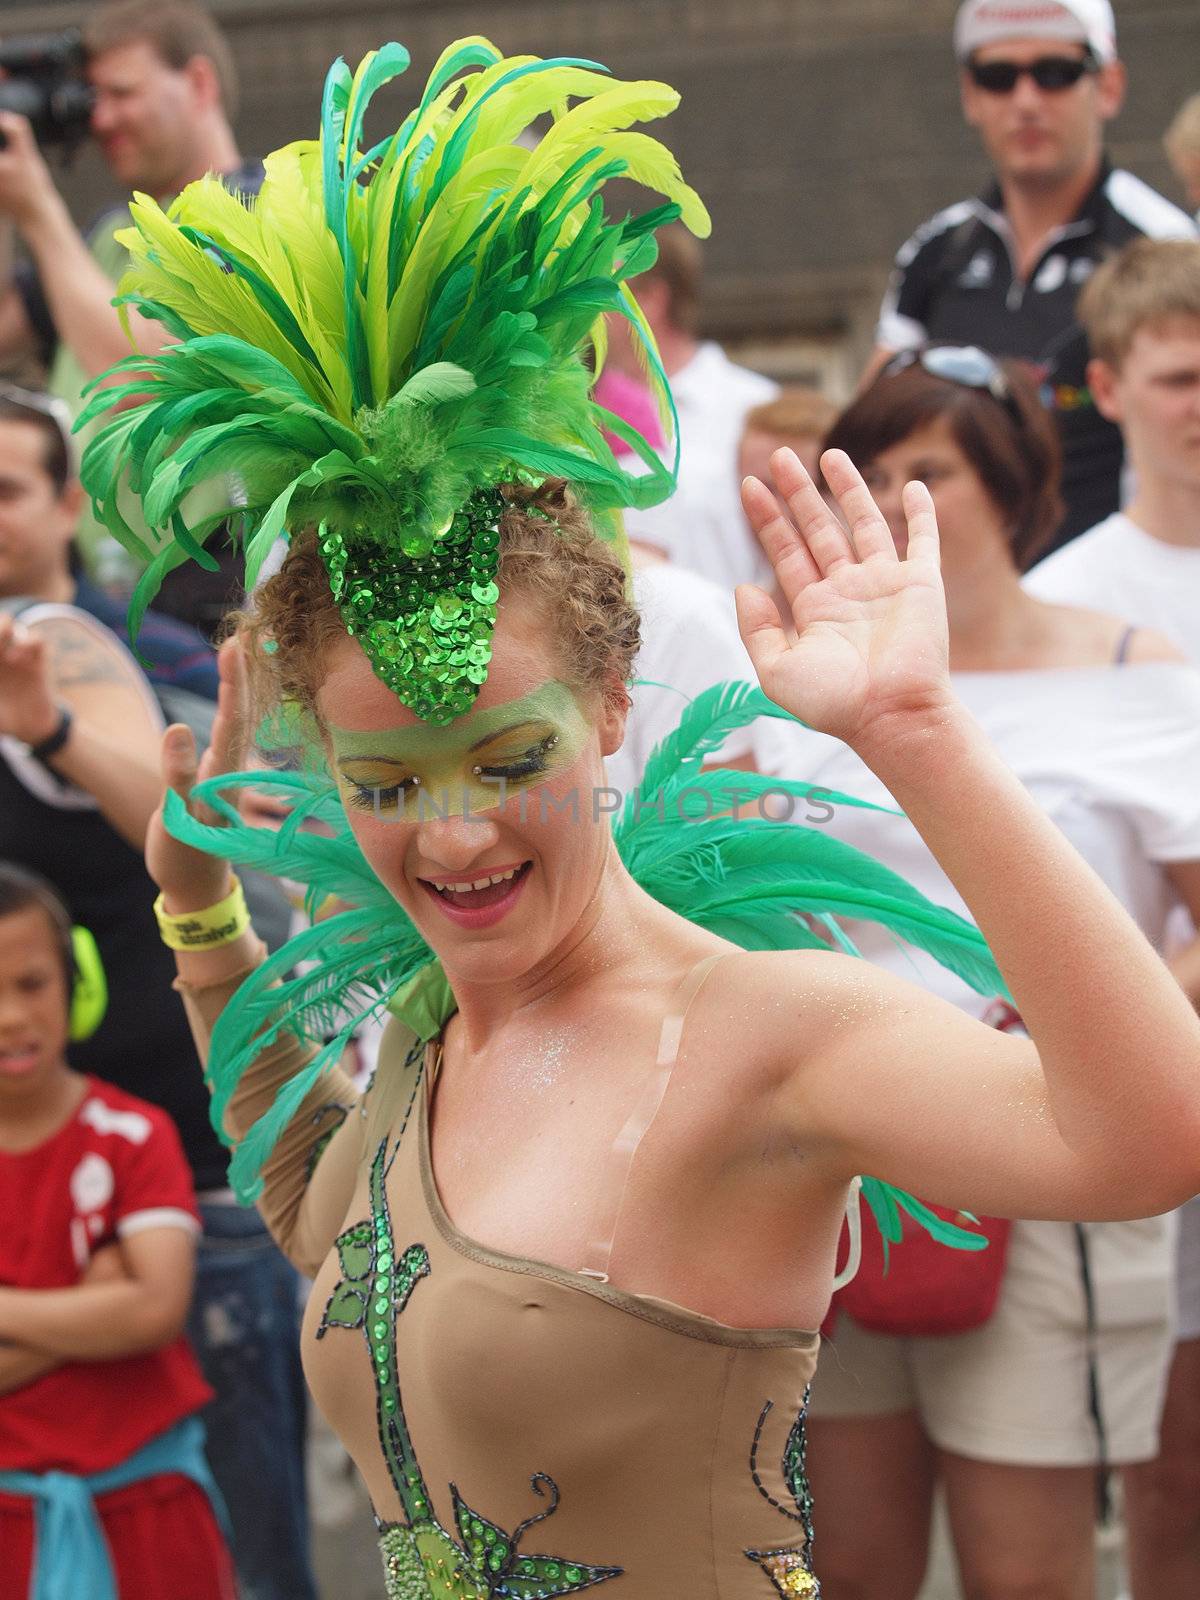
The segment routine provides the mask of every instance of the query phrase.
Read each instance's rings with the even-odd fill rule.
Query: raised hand
[[[30,744],[38,744],[53,734],[61,716],[61,709],[55,699],[47,639],[43,633],[25,627],[11,615],[0,615],[0,733]]]
[[[50,170],[40,152],[30,123],[27,118],[14,112],[0,111],[0,212],[19,227],[31,227],[49,209],[62,206]]]
[[[218,658],[220,674],[218,704],[209,746],[198,761],[193,732],[182,724],[173,724],[163,734],[162,759],[164,784],[188,802],[190,811],[205,823],[216,824],[221,819],[209,809],[191,800],[192,789],[202,780],[240,769],[245,759],[250,717],[244,658],[238,640],[231,638],[222,645]],[[174,839],[166,830],[162,805],[152,818],[146,837],[146,869],[163,892],[166,909],[175,915],[206,908],[222,900],[230,888],[229,864]]]
[[[950,702],[946,609],[940,574],[938,530],[932,500],[923,484],[907,484],[903,501],[909,536],[901,559],[888,526],[849,457],[839,450],[825,453],[821,467],[846,521],[842,526],[792,450],[780,449],[770,462],[778,496],[757,479],[747,478],[742,489],[745,512],[771,563],[791,615],[796,637],[790,640],[775,603],[763,590],[747,585],[737,591],[739,627],[762,687],[771,699],[807,724],[855,746],[868,741],[898,719],[924,718]]]

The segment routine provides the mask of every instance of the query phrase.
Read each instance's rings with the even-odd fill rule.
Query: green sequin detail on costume
[[[820,1585],[809,1567],[806,1556],[795,1551],[776,1551],[772,1552],[748,1552],[770,1578],[778,1594],[789,1600],[820,1600]]]
[[[455,1485],[450,1486],[458,1540],[437,1521],[408,1431],[397,1374],[396,1323],[420,1280],[431,1272],[428,1250],[418,1243],[396,1252],[386,1192],[388,1140],[380,1142],[370,1170],[371,1217],[342,1232],[336,1243],[342,1276],[330,1294],[316,1337],[321,1338],[331,1329],[361,1329],[366,1336],[376,1391],[379,1434],[383,1454],[406,1520],[381,1529],[381,1547],[388,1600],[547,1600],[580,1592],[622,1574],[620,1568],[593,1566],[553,1556],[523,1554],[518,1547],[525,1532],[554,1513],[560,1496],[556,1485],[545,1474],[535,1473],[530,1480],[533,1493],[550,1503],[510,1534],[467,1505]]]
[[[758,1565],[770,1579],[778,1595],[788,1600],[820,1600],[820,1586],[812,1567],[813,1531],[813,1502],[806,1471],[806,1427],[808,1396],[806,1391],[803,1405],[788,1434],[781,1463],[782,1475],[796,1506],[796,1512],[791,1511],[770,1493],[758,1474],[757,1455],[764,1426],[774,1402],[768,1402],[761,1413],[751,1450],[750,1471],[756,1487],[769,1505],[802,1526],[805,1537],[803,1549],[781,1548],[745,1551],[747,1558]]]
[[[444,725],[469,709],[488,673],[498,597],[499,525],[506,503],[498,488],[478,489],[439,534],[378,528],[367,516],[344,533],[323,524],[319,545],[329,575],[331,589],[349,633],[358,639],[378,676],[416,715],[432,725]],[[381,504],[378,515],[386,518],[389,509]]]

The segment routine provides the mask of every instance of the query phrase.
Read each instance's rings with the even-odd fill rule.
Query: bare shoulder
[[[1049,623],[1046,642],[1047,654],[1053,658],[1029,664],[1070,668],[1105,667],[1121,661],[1127,663],[1177,662],[1186,664],[1188,658],[1164,635],[1150,628],[1132,626],[1128,620],[1111,613],[1073,605],[1041,602]]]
[[[1137,628],[1130,637],[1125,658],[1130,664],[1142,664],[1165,662],[1189,665],[1189,658],[1167,636],[1149,628]]]
[[[63,691],[105,685],[141,689],[141,675],[125,648],[108,630],[85,613],[64,608],[60,611],[34,619],[30,624],[31,631],[45,638],[48,646],[51,670],[56,687]]]
[[[799,950],[743,953],[723,966],[717,1000],[727,1021],[750,1046],[750,1053],[768,1070],[793,1073],[797,1062],[844,1041],[847,1036],[885,1026],[906,1009],[919,1009],[928,998],[923,991],[863,959],[835,951]]]

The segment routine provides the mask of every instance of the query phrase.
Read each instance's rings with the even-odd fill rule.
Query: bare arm
[[[20,231],[34,260],[59,338],[71,351],[89,376],[98,376],[133,351],[112,303],[117,287],[101,270],[74,222],[35,143],[28,120],[10,112],[0,112],[0,129],[7,143],[0,151],[0,210],[9,216]],[[162,326],[133,313],[129,322],[136,348],[147,354],[156,353],[168,341]]]
[[[335,1068],[323,1076],[303,1100],[263,1166],[258,1209],[280,1249],[301,1272],[313,1277],[342,1229],[359,1176],[363,1143],[363,1126],[357,1093],[342,1071]],[[264,948],[251,932],[235,944],[204,952],[177,952],[178,981],[201,1062],[207,1062],[213,1025],[240,982],[266,954]],[[239,1140],[273,1103],[281,1086],[303,1069],[314,1053],[313,1048],[286,1032],[247,1066],[231,1099],[224,1124],[231,1135]],[[180,896],[164,891],[164,903],[173,914],[206,908],[202,905],[180,906]],[[240,969],[232,966],[239,950],[244,964]]]
[[[63,1365],[63,1361],[59,1356],[14,1343],[0,1345],[0,1397],[21,1388]],[[101,1247],[92,1257],[81,1281],[86,1284],[122,1281],[126,1276],[120,1245],[116,1242]]]
[[[23,1346],[7,1345],[0,1348],[0,1398],[26,1386],[62,1365],[61,1359],[57,1356]]]
[[[358,1096],[347,1078],[336,1069],[324,1075],[300,1106],[264,1168],[259,1210],[282,1251],[303,1271],[312,1276],[340,1232],[359,1176],[363,1125],[357,1111]],[[220,651],[221,686],[210,746],[197,767],[195,745],[186,727],[169,728],[162,741],[162,768],[165,784],[187,800],[198,780],[241,767],[248,714],[242,657],[235,640],[227,641]],[[262,943],[251,930],[235,942],[210,950],[176,952],[179,981],[200,1059],[207,1062],[212,1027],[242,978],[265,958]],[[185,846],[166,833],[161,806],[154,815],[146,841],[147,868],[162,890],[165,909],[174,916],[205,909],[219,902],[229,890],[229,864]],[[287,1032],[248,1067],[231,1102],[227,1121],[230,1133],[239,1138],[271,1104],[280,1086],[304,1066],[313,1051]],[[205,809],[198,812],[209,824],[217,819]]]
[[[123,1276],[102,1281],[85,1281],[73,1287],[57,1289],[0,1288],[0,1340],[19,1340],[23,1346],[59,1360],[99,1361],[156,1349],[174,1340],[183,1329],[191,1296],[195,1256],[195,1236],[179,1227],[157,1227],[138,1232],[121,1241]]]
[[[0,365],[9,366],[20,358],[34,355],[37,341],[25,309],[24,303],[16,288],[11,285],[0,292]]]
[[[1200,928],[1200,861],[1172,863],[1165,869],[1177,893],[1189,912],[1194,928]],[[1194,1007],[1200,1008],[1200,935],[1173,955],[1169,963],[1170,969]]]
[[[806,722],[845,740],[886,784],[962,896],[987,940],[1032,1037],[1032,1045],[996,1034],[919,991],[876,972],[861,974],[863,1012],[839,1008],[825,1044],[797,1078],[795,1116],[826,1143],[826,1155],[839,1170],[872,1172],[950,1202],[1006,1213],[1069,1216],[1144,1215],[1171,1208],[1200,1189],[1200,1022],[1167,969],[1124,910],[1027,794],[953,694],[948,675],[945,620],[932,501],[921,485],[905,490],[910,542],[902,562],[862,480],[844,455],[830,452],[822,463],[851,533],[831,515],[792,452],[779,452],[773,464],[788,515],[761,484],[747,486],[746,505],[791,604],[798,638],[789,645],[773,608],[753,589],[738,592],[744,637],[766,692]]]
[[[42,618],[26,628],[10,617],[0,617],[0,731],[34,746],[56,730],[65,705],[73,718],[67,743],[49,760],[54,772],[92,796],[110,825],[137,850],[142,849],[148,824],[162,794],[157,764],[160,724],[144,681],[122,648],[98,625],[83,616]]]
[[[1164,636],[1151,629],[1138,628],[1127,646],[1127,660],[1133,663],[1168,661],[1186,664],[1189,658]],[[1165,864],[1163,868],[1176,893],[1189,912],[1193,928],[1200,929],[1200,861],[1181,861]],[[1200,937],[1196,937],[1172,956],[1167,964],[1194,1008],[1200,1008]]]

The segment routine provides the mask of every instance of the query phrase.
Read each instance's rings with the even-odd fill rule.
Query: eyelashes
[[[500,783],[524,783],[548,771],[550,754],[559,743],[559,736],[553,733],[532,745],[515,760],[505,764],[475,766],[472,770],[475,777],[484,777]],[[420,785],[416,776],[391,785],[365,785],[343,774],[344,781],[349,787],[348,804],[363,811],[375,813],[383,809],[398,809],[404,797],[419,792]]]
[[[358,809],[372,813],[385,808],[390,809],[398,807],[402,796],[415,792],[417,786],[412,778],[391,786],[365,786],[346,776],[345,781],[351,786],[348,803]]]
[[[548,767],[547,757],[558,742],[558,735],[551,735],[530,747],[515,762],[498,766],[481,766],[475,769],[476,774],[506,781],[519,781],[545,773]]]

